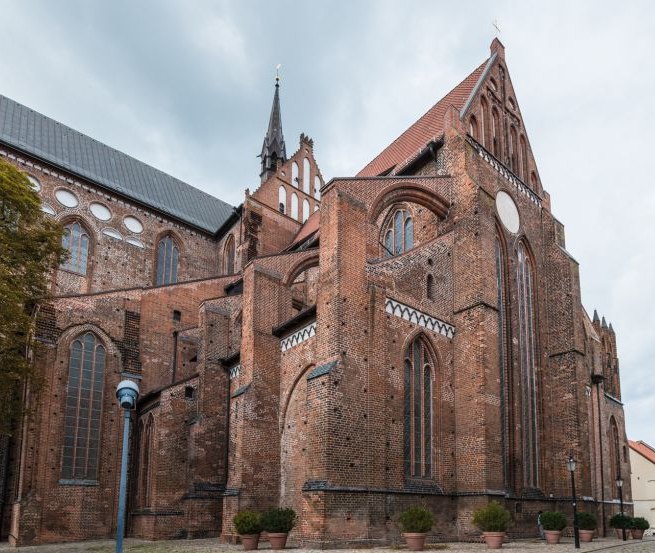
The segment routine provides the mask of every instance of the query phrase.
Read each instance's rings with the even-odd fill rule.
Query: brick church
[[[614,329],[595,313],[590,317],[581,304],[578,264],[566,248],[564,226],[551,212],[550,197],[543,187],[500,41],[495,39],[488,58],[354,176],[325,180],[318,166],[312,139],[304,134],[289,152],[282,132],[279,82],[261,152],[261,173],[237,208],[5,97],[0,95],[0,155],[26,173],[41,197],[43,211],[62,223],[69,257],[52,278],[52,297],[40,307],[32,360],[47,382],[40,394],[24,392],[31,414],[12,436],[0,440],[0,537],[18,545],[112,537],[115,529],[123,416],[113,394],[120,379],[133,379],[141,389],[131,443],[127,530],[129,536],[153,539],[212,537],[235,540],[232,517],[239,510],[291,505],[300,515],[291,539],[306,546],[391,543],[399,539],[397,516],[410,505],[424,504],[436,514],[431,540],[477,539],[471,511],[496,498],[513,513],[512,536],[535,536],[537,511],[559,509],[570,514],[570,479],[565,463],[570,454],[576,457],[579,506],[598,515],[601,531],[618,508],[617,476],[624,477],[624,497],[630,506],[629,467]]]

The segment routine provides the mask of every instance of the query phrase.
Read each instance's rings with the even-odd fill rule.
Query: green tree
[[[14,423],[21,414],[23,408],[20,391],[25,383],[35,389],[39,387],[39,381],[28,359],[35,328],[35,315],[38,302],[46,298],[52,271],[65,259],[66,251],[62,246],[62,229],[60,225],[41,211],[39,198],[25,175],[7,162],[0,160],[0,433],[10,433]]]

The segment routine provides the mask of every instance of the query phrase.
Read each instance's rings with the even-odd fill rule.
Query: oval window
[[[123,219],[123,223],[128,230],[136,234],[140,234],[143,230],[143,226],[140,220],[135,217],[131,216],[127,216]]]
[[[98,219],[103,221],[107,221],[111,219],[112,215],[110,210],[103,204],[96,202],[92,202],[89,207],[89,209],[94,216]]]
[[[107,228],[102,230],[102,233],[110,237],[118,240],[122,240],[123,239],[121,234],[116,230],[112,228]]]
[[[79,202],[76,195],[67,189],[60,189],[55,192],[55,196],[58,202],[62,205],[66,207],[72,208],[77,207]]]
[[[518,232],[520,224],[519,212],[515,203],[511,196],[506,191],[499,191],[496,197],[496,208],[501,221],[507,230],[514,234]]]
[[[42,188],[40,182],[36,178],[31,175],[27,175],[27,177],[34,190],[37,192],[40,192]]]
[[[125,241],[130,244],[136,247],[143,249],[145,248],[145,246],[143,242],[133,237],[127,237]]]

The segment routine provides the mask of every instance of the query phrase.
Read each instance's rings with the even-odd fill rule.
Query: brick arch
[[[159,245],[160,241],[169,235],[178,249],[179,254],[178,259],[177,283],[185,281],[182,277],[186,265],[185,261],[185,245],[184,241],[178,233],[171,229],[166,229],[159,232],[155,237],[153,243],[154,254],[152,258],[152,266],[151,281],[155,287],[156,286],[157,276],[157,268]]]
[[[417,339],[422,339],[425,343],[428,350],[435,363],[435,367],[433,369],[432,379],[435,380],[437,372],[443,367],[443,362],[439,351],[430,335],[422,329],[416,329],[407,335],[403,343],[401,352],[404,360],[405,353],[408,351],[409,346]]]
[[[381,213],[391,205],[405,202],[418,204],[426,208],[436,215],[439,219],[444,219],[447,215],[450,206],[449,203],[438,195],[432,190],[424,186],[414,183],[408,183],[404,181],[399,181],[388,186],[379,193],[371,205],[370,211],[369,222],[375,224]]]
[[[96,242],[98,238],[98,232],[93,222],[87,219],[81,215],[76,213],[61,213],[55,216],[56,221],[63,227],[78,222],[89,236],[86,273],[82,277],[86,279],[88,283],[92,282],[92,278],[96,262],[95,258],[96,248]],[[56,280],[56,274],[53,274],[53,284]]]
[[[305,271],[311,268],[319,266],[319,253],[318,252],[308,257],[306,257],[294,264],[286,274],[283,280],[283,285],[287,287],[291,285],[298,276]]]
[[[61,350],[62,344],[66,344],[66,350],[70,349],[72,342],[79,336],[89,332],[93,333],[98,337],[109,354],[115,359],[118,364],[118,370],[120,373],[123,369],[121,353],[110,336],[98,326],[90,323],[86,323],[78,325],[71,325],[64,330],[59,337],[57,344],[57,349]]]

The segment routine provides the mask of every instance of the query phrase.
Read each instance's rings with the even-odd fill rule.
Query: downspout
[[[602,441],[602,420],[600,394],[600,385],[604,380],[604,376],[601,374],[592,374],[592,383],[596,385],[597,393],[598,426],[599,440],[600,481],[601,501],[601,516],[603,536],[607,536],[606,535],[605,497],[604,492],[604,467]]]

